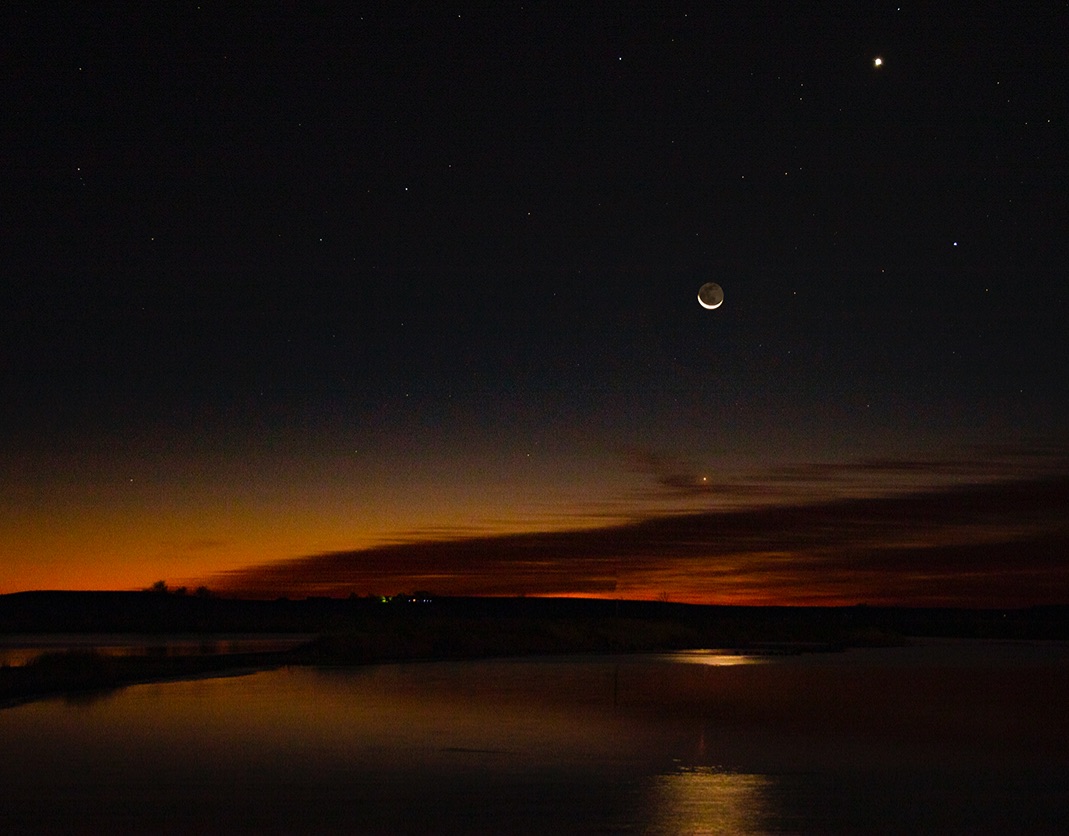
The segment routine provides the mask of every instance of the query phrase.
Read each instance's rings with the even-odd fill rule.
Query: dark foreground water
[[[959,642],[755,660],[718,653],[412,664],[333,670],[294,669],[236,677],[137,686],[85,702],[52,700],[0,711],[0,832],[242,832],[489,833],[1064,832],[1069,813],[1069,645]]]

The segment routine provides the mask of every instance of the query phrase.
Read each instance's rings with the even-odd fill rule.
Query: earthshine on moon
[[[702,285],[698,292],[698,300],[702,307],[710,310],[718,308],[723,303],[724,295],[722,288],[718,284],[710,282]]]

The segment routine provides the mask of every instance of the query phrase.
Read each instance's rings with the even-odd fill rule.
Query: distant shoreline
[[[0,667],[0,708],[40,699],[105,693],[135,684],[234,675],[291,666],[332,666],[593,653],[619,654],[727,647],[740,652],[810,652],[908,644],[908,638],[1069,639],[1069,606],[1010,611],[849,607],[827,608],[716,607],[647,602],[564,599],[399,598],[389,604],[377,599],[310,599],[302,601],[249,601],[149,593],[22,593],[0,597],[0,637],[16,634],[120,634],[149,636],[242,634],[304,634],[317,636],[289,650],[175,655],[109,655],[81,649],[44,653],[24,665]]]
[[[401,663],[412,664],[457,661],[538,657],[654,653],[699,649],[687,647],[646,647],[636,650],[592,650],[585,646],[529,652],[447,653],[437,656],[414,655],[405,649],[396,649],[394,654],[374,654],[367,656],[352,650],[352,636],[325,636],[295,653],[291,651],[254,654],[211,654],[170,657],[163,660],[142,655],[114,656],[80,650],[45,653],[24,665],[0,667],[0,710],[46,699],[67,699],[103,695],[136,685],[242,676],[284,668],[307,667],[355,667]],[[777,656],[842,651],[845,646],[808,643],[792,643],[741,648],[715,648],[723,653]],[[362,637],[356,640],[362,646],[365,641]]]
[[[0,710],[44,699],[87,697],[104,694],[134,685],[235,676],[275,669],[285,664],[279,659],[249,659],[246,654],[235,654],[171,657],[162,660],[144,656],[113,656],[83,651],[67,651],[43,654],[25,665],[0,667]]]

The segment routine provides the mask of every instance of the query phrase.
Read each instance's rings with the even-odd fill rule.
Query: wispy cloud
[[[341,595],[424,589],[440,594],[507,595],[589,595],[739,603],[889,603],[927,605],[1006,606],[1069,602],[1069,474],[1056,473],[992,482],[969,482],[906,492],[734,510],[657,515],[635,521],[596,528],[397,543],[356,551],[321,554],[224,573],[208,582],[231,593],[265,596]]]
[[[629,448],[620,454],[626,468],[643,479],[632,496],[632,509],[639,507],[638,515],[720,509],[740,509],[777,505],[810,504],[824,500],[891,495],[937,490],[951,486],[1037,478],[1069,473],[1069,445],[1046,442],[1036,444],[965,446],[947,451],[946,455],[908,458],[872,457],[843,461],[800,461],[747,470],[696,466],[684,456],[653,449]]]
[[[675,496],[683,497],[708,495],[717,492],[715,476],[711,481],[709,474],[700,472],[690,464],[681,458],[654,451],[632,448],[624,452],[625,460],[630,470],[637,473],[653,476],[660,491]]]

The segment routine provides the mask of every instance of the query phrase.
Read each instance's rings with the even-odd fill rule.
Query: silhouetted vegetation
[[[257,653],[190,656],[145,655],[141,656],[117,656],[88,651],[45,652],[21,666],[0,665],[0,708],[47,696],[58,695],[66,696],[114,690],[134,683],[195,677],[224,672],[232,673],[244,668],[256,671],[284,665],[283,655],[275,653]]]
[[[179,596],[183,596],[189,593],[187,586],[181,586],[172,588],[168,586],[164,580],[160,580],[153,583],[146,591],[158,594],[170,594]],[[198,586],[194,593],[199,597],[212,597],[212,592],[205,586]]]
[[[0,633],[327,633],[360,632],[399,620],[441,618],[487,620],[496,626],[520,619],[602,622],[613,619],[672,624],[731,646],[753,642],[789,642],[878,643],[907,636],[936,636],[970,638],[1069,639],[1069,606],[1036,607],[1013,610],[932,609],[881,607],[767,607],[703,606],[663,602],[586,599],[508,598],[436,598],[424,592],[409,595],[263,600],[226,599],[199,590],[190,595],[157,594],[161,581],[148,592],[30,592],[0,595]]]
[[[145,593],[24,593],[0,596],[0,633],[307,633],[318,637],[287,652],[186,655],[109,656],[91,652],[45,653],[22,666],[0,666],[0,706],[41,696],[104,691],[137,682],[294,665],[344,665],[407,660],[462,659],[540,654],[648,652],[702,647],[764,652],[828,651],[853,646],[879,646],[905,643],[910,636],[1013,639],[1069,639],[1069,607],[1043,607],[1009,611],[859,607],[811,608],[697,606],[657,602],[521,598],[434,598],[426,593],[384,597],[259,601],[221,599],[202,592],[180,595],[158,583]]]

